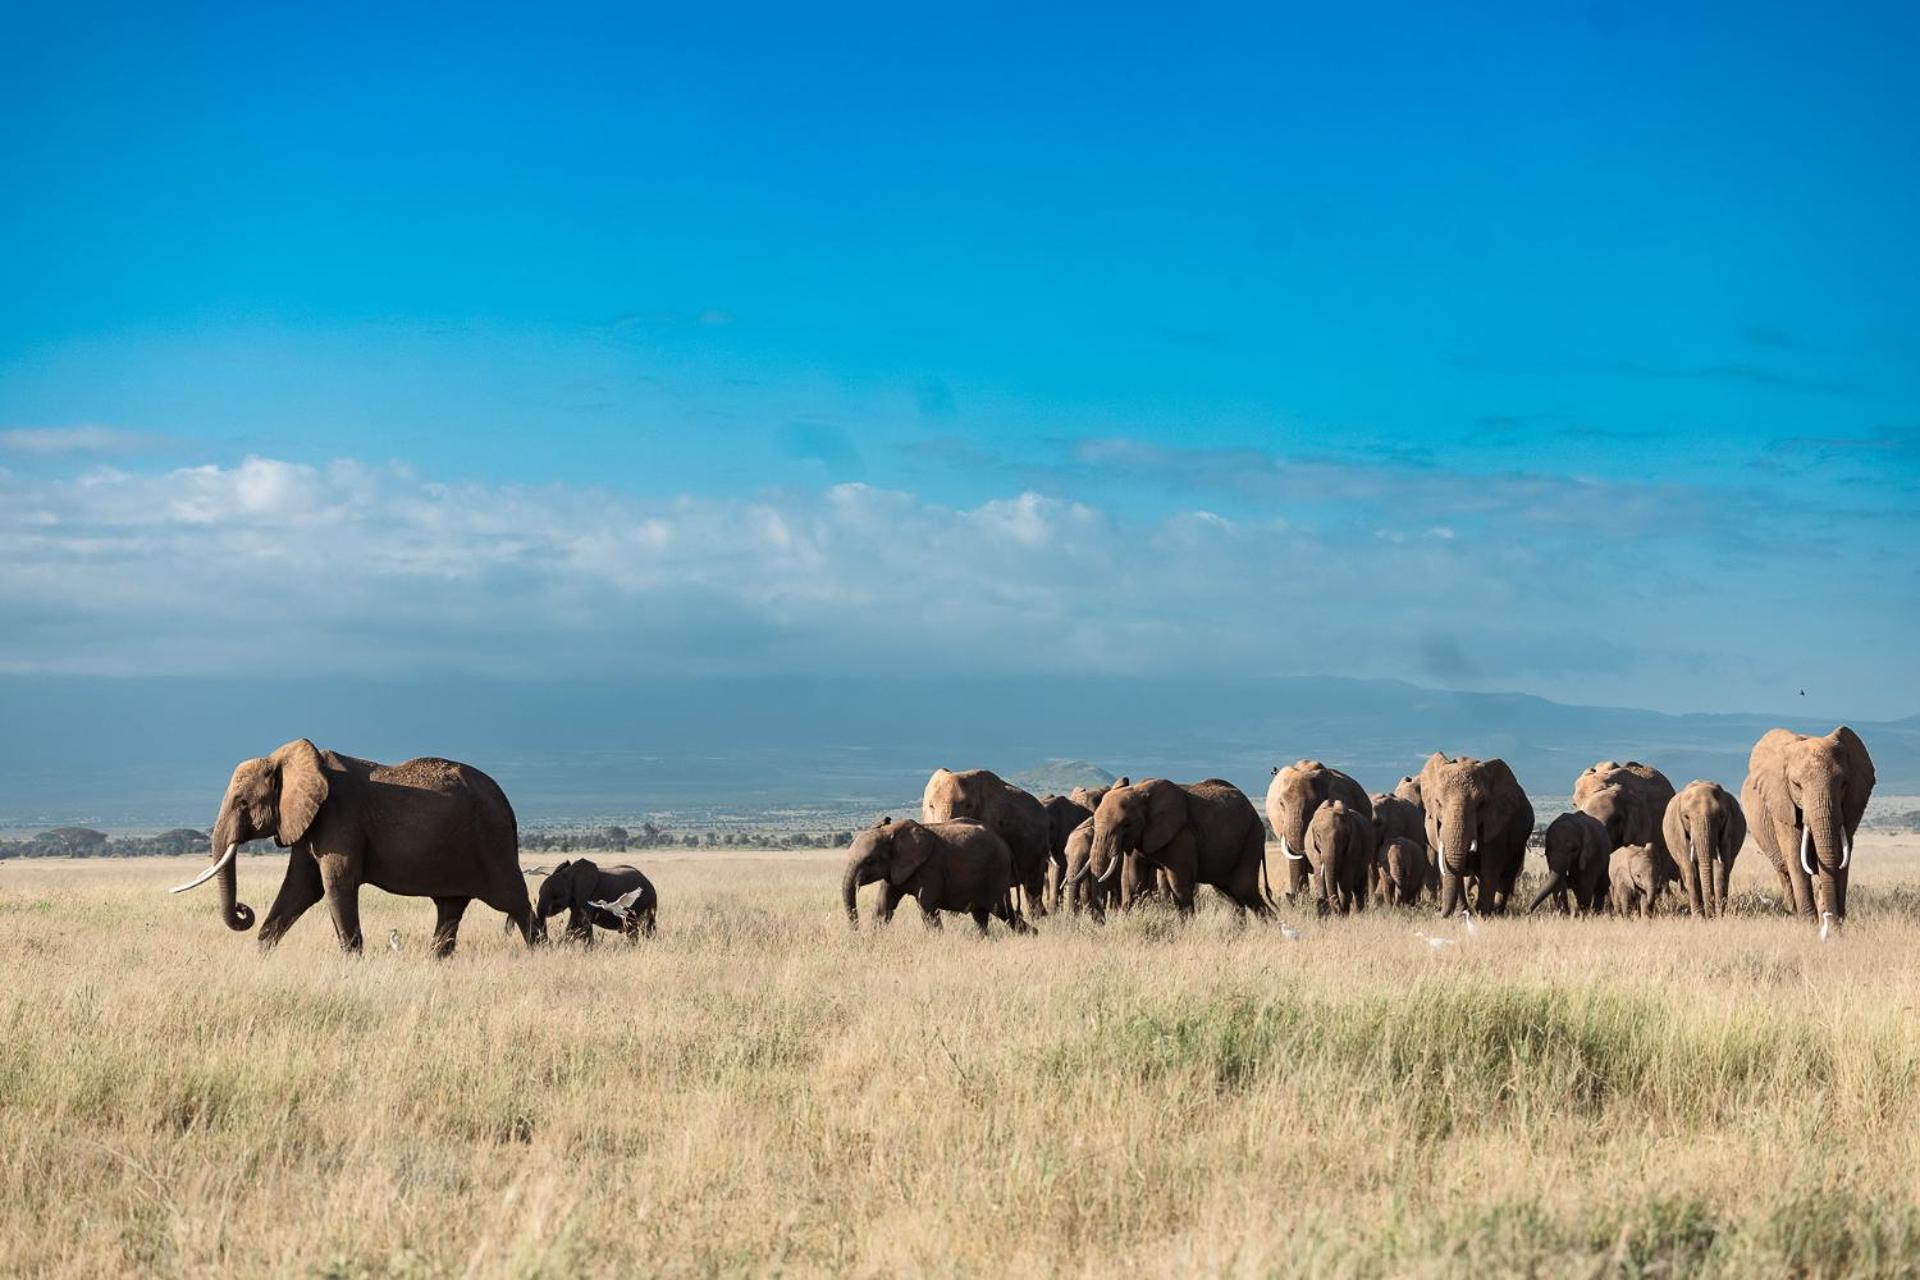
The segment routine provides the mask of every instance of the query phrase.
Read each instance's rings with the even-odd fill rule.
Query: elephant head
[[[1146,779],[1142,783],[1109,788],[1095,811],[1093,836],[1086,870],[1102,882],[1112,877],[1127,856],[1138,855],[1153,863],[1157,853],[1170,843],[1188,822],[1187,794],[1177,784],[1161,779]]]
[[[1758,800],[1765,816],[1749,812],[1746,817],[1757,829],[1763,821],[1772,827],[1780,859],[1795,861],[1810,883],[1816,910],[1844,919],[1846,883],[1853,839],[1877,778],[1864,742],[1848,726],[1840,726],[1821,738],[1776,729],[1764,734],[1751,753],[1746,793]]]
[[[858,928],[856,893],[859,888],[883,879],[896,886],[906,884],[933,855],[935,840],[922,824],[910,819],[897,822],[884,818],[855,837],[851,845],[842,883],[843,904],[850,923]]]
[[[184,892],[218,876],[223,920],[234,931],[250,930],[256,917],[250,907],[237,901],[237,869],[233,863],[240,844],[271,836],[280,847],[292,847],[306,837],[328,795],[329,786],[319,750],[305,738],[288,743],[266,757],[246,760],[235,768],[210,835],[213,865],[194,880],[176,887],[173,892]]]
[[[586,858],[558,863],[546,876],[537,899],[536,917],[544,921],[564,910],[583,915],[587,912],[591,901],[596,892],[599,870],[598,865]]]
[[[1578,804],[1580,809],[1600,822],[1606,830],[1611,848],[1618,848],[1626,844],[1640,842],[1648,821],[1640,796],[1626,786],[1615,784],[1590,790]]]
[[[1397,798],[1408,801],[1417,806],[1423,806],[1423,796],[1420,778],[1416,776],[1403,776],[1396,785],[1392,793]]]

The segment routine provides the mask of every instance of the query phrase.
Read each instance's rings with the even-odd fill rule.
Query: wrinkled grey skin
[[[1306,858],[1313,871],[1319,910],[1343,915],[1365,907],[1378,851],[1370,821],[1342,801],[1334,800],[1317,807],[1309,824],[1306,837]]]
[[[1569,912],[1569,893],[1572,898],[1572,909],[1583,915],[1604,909],[1609,891],[1610,857],[1613,847],[1605,824],[1590,814],[1577,810],[1558,815],[1548,826],[1544,838],[1544,854],[1548,867],[1548,880],[1529,907],[1529,912],[1535,911],[1551,896],[1561,912]]]
[[[585,858],[561,862],[543,881],[537,901],[537,915],[546,921],[565,909],[569,914],[565,937],[591,946],[594,926],[622,933],[630,943],[641,936],[654,936],[659,896],[648,878],[635,867],[625,864],[603,867]],[[643,892],[626,919],[591,905],[595,901],[611,902],[638,888]]]
[[[1504,760],[1453,759],[1436,752],[1424,765],[1419,781],[1425,807],[1428,845],[1441,869],[1440,914],[1453,916],[1461,906],[1463,881],[1478,876],[1476,909],[1483,915],[1504,913],[1523,863],[1534,820],[1532,805]]]
[[[1747,836],[1747,823],[1740,805],[1726,788],[1708,780],[1694,780],[1681,790],[1668,805],[1663,822],[1664,839],[1679,871],[1692,914],[1710,917],[1725,914],[1732,867]]]
[[[1371,802],[1363,787],[1349,775],[1314,760],[1302,759],[1288,765],[1274,767],[1265,800],[1265,813],[1285,857],[1288,899],[1307,891],[1311,870],[1305,859],[1306,832],[1318,808],[1336,799],[1367,820],[1372,821]]]
[[[1100,800],[1110,788],[1075,786],[1066,797],[1051,793],[1039,799],[1049,818],[1049,839],[1050,853],[1046,889],[1048,903],[1052,909],[1060,909],[1064,882],[1068,869],[1067,846],[1071,833],[1083,823],[1090,820]],[[1128,786],[1128,779],[1122,777],[1116,785]]]
[[[233,773],[211,833],[212,857],[219,860],[229,846],[269,836],[290,851],[285,877],[259,932],[259,945],[270,949],[304,912],[325,898],[342,949],[357,953],[362,947],[357,894],[362,883],[402,896],[432,897],[438,912],[431,952],[441,958],[454,951],[459,922],[474,898],[506,914],[530,946],[546,936],[534,916],[518,861],[516,818],[506,796],[489,776],[469,765],[430,756],[387,765],[321,750],[305,738],[287,743],[268,756],[242,761]],[[237,901],[236,862],[230,859],[216,875],[223,919],[235,932],[249,929],[255,920],[251,909]]]
[[[1609,874],[1611,906],[1618,915],[1637,915],[1649,919],[1654,913],[1658,898],[1666,883],[1657,852],[1650,843],[1621,846],[1610,853]]]
[[[1407,837],[1395,837],[1385,842],[1378,853],[1376,867],[1376,896],[1383,904],[1391,906],[1409,906],[1417,904],[1432,872],[1432,867],[1426,849]]]
[[[1663,879],[1670,882],[1679,875],[1662,832],[1663,816],[1676,791],[1661,770],[1637,761],[1601,761],[1588,768],[1575,780],[1572,807],[1593,814],[1607,825],[1616,847],[1628,843],[1654,845],[1656,857],[1661,861]],[[1631,799],[1623,805],[1613,798],[1602,799],[1610,788],[1621,788]]]
[[[843,905],[850,923],[858,928],[857,889],[878,880],[885,885],[876,914],[882,923],[889,922],[901,898],[914,897],[929,928],[940,928],[940,912],[965,912],[984,936],[990,918],[999,918],[1017,933],[1029,932],[1029,925],[1011,905],[1012,856],[1003,839],[982,824],[971,821],[923,822],[883,820],[855,836],[851,845],[842,884]]]
[[[1066,875],[1062,889],[1066,909],[1077,915],[1084,907],[1096,922],[1103,922],[1108,911],[1119,907],[1123,901],[1124,883],[1123,875],[1112,875],[1104,882],[1097,881],[1088,871],[1095,827],[1092,819],[1087,819],[1069,834],[1066,846]],[[1136,868],[1136,879],[1151,877],[1151,868]]]
[[[1780,881],[1784,899],[1796,913],[1809,918],[1825,913],[1844,921],[1852,845],[1877,777],[1865,744],[1849,727],[1840,726],[1821,738],[1775,728],[1762,736],[1753,749],[1739,800],[1756,845],[1771,859]]]
[[[971,819],[988,827],[1004,841],[1012,854],[1014,886],[1024,892],[1028,909],[1036,918],[1046,914],[1045,902],[1051,845],[1049,817],[1039,799],[988,770],[951,771],[941,767],[932,773],[924,791],[920,821],[927,824]]]
[[[1247,797],[1231,784],[1215,778],[1188,785],[1148,778],[1140,783],[1109,790],[1096,810],[1092,845],[1085,873],[1103,883],[1135,858],[1167,876],[1167,890],[1180,914],[1191,915],[1196,885],[1212,885],[1242,910],[1265,917],[1271,910],[1263,886],[1265,830]],[[1123,884],[1123,906],[1135,900]]]

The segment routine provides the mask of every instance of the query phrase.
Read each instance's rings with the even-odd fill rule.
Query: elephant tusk
[[[228,865],[235,856],[238,848],[237,843],[230,843],[222,857],[193,880],[171,888],[169,892],[177,894],[194,889],[212,878]]]
[[[1281,842],[1285,856],[1290,860],[1305,860],[1306,855],[1294,852],[1289,842],[1283,837]]]
[[[1803,869],[1810,878],[1817,874],[1810,858],[1811,833],[1809,827],[1803,826],[1800,847],[1800,858]]]
[[[1850,861],[1851,845],[1851,839],[1843,831],[1842,856],[1840,863],[1840,869],[1846,869]]]
[[[1107,883],[1120,867],[1121,857],[1116,856],[1110,859],[1108,869],[1097,877],[1097,883]]]
[[[1477,837],[1470,841],[1469,852],[1471,854],[1477,853],[1478,847],[1478,842]]]

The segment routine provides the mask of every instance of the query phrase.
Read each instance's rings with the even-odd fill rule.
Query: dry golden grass
[[[344,959],[318,910],[270,957],[219,925],[212,895],[165,896],[189,862],[7,864],[0,878],[7,975],[0,1080],[0,1274],[872,1274],[1914,1275],[1920,1268],[1920,841],[1863,838],[1852,923],[1824,947],[1805,924],[1758,914],[1726,921],[1488,921],[1464,944],[1434,952],[1411,931],[1453,932],[1424,915],[1378,914],[1325,924],[1293,911],[1298,943],[1209,906],[1189,926],[1147,911],[1106,928],[1048,920],[1037,938],[976,938],[963,918],[930,936],[909,903],[887,933],[849,934],[836,906],[837,857],[695,853],[642,859],[662,889],[661,935],[649,944],[526,952],[477,908],[450,963],[426,958],[430,903],[363,894],[368,954]],[[279,859],[246,862],[242,896],[263,909],[281,873]],[[1747,853],[1736,887],[1764,888],[1761,859]]]

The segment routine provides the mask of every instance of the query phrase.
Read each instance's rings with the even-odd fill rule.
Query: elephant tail
[[[1261,846],[1259,861],[1259,887],[1264,901],[1270,909],[1277,909],[1279,904],[1272,892],[1263,839]]]

